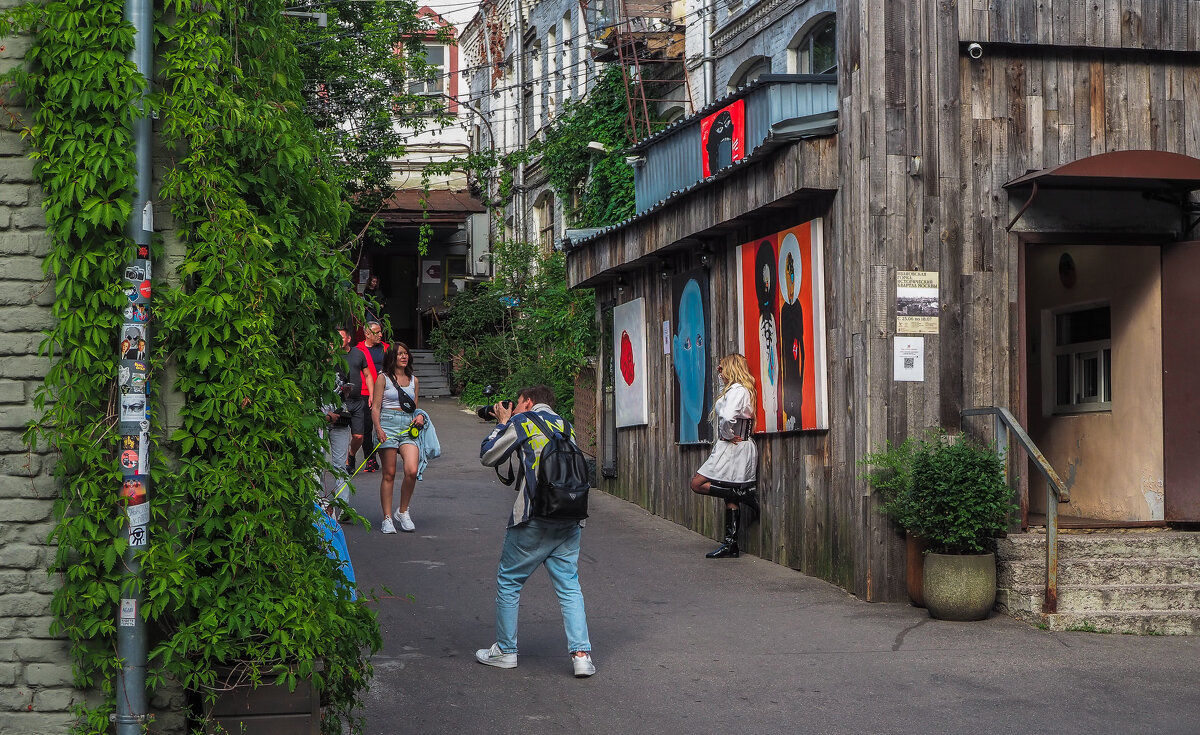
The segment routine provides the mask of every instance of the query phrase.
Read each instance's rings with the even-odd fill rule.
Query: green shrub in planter
[[[862,462],[873,467],[867,476],[883,498],[882,510],[906,530],[926,540],[933,553],[964,554],[985,553],[985,541],[1006,531],[1008,515],[1016,510],[1004,474],[1004,465],[993,449],[960,434],[951,436],[942,431],[933,431],[920,439],[909,439],[898,445],[889,443],[883,451],[866,456]]]

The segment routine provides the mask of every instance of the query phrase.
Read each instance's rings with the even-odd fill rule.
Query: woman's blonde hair
[[[750,395],[750,401],[752,406],[756,404],[757,397],[756,380],[750,373],[746,358],[738,353],[731,353],[720,360],[719,368],[723,375],[725,380],[724,386],[720,394],[714,399],[714,403],[725,394],[733,383],[738,383],[747,389]]]

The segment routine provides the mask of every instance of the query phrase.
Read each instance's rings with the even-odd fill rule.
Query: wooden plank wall
[[[1177,51],[1200,51],[1200,4],[1193,0],[1006,0],[1002,2],[983,0],[961,0],[957,3],[959,35],[965,41],[1025,44],[1066,47],[1096,47]]]
[[[903,546],[895,527],[881,514],[856,462],[867,452],[937,425],[956,430],[963,407],[993,404],[1020,410],[1017,306],[1019,241],[1005,229],[1016,208],[1002,184],[1027,172],[1107,151],[1148,148],[1200,156],[1200,57],[1200,3],[1189,0],[1029,0],[934,3],[917,0],[847,0],[839,5],[840,130],[835,145],[815,141],[795,146],[605,237],[600,245],[570,255],[571,282],[595,279],[599,304],[647,298],[651,386],[669,386],[651,393],[651,425],[618,432],[619,473],[600,487],[713,538],[718,537],[718,502],[690,494],[686,482],[708,450],[674,445],[669,362],[658,343],[662,321],[670,319],[670,282],[659,275],[696,266],[701,243],[711,248],[712,358],[737,349],[734,247],[818,215],[825,218],[826,318],[831,430],[769,436],[758,440],[764,519],[750,534],[749,551],[841,585],[868,601],[903,598]],[[942,315],[939,334],[925,337],[925,382],[894,382],[891,375],[896,270],[935,270],[940,276]],[[964,41],[992,42],[979,61],[965,56]],[[833,198],[787,196],[796,190],[837,188]],[[962,428],[990,439],[987,428],[973,423]],[[619,292],[612,278],[619,269],[626,283]]]

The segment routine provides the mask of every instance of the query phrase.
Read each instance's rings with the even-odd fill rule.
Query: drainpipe
[[[527,139],[525,95],[524,50],[523,39],[524,33],[522,8],[520,0],[513,0],[514,16],[514,46],[513,61],[516,73],[516,106],[518,126],[517,136],[518,150],[523,153],[527,145]],[[523,243],[527,241],[525,222],[526,217],[525,206],[526,202],[525,181],[525,163],[521,160],[517,166],[515,188],[517,209],[514,219],[514,223],[518,241]]]
[[[703,63],[704,98],[703,102],[699,107],[703,108],[716,99],[716,87],[715,72],[713,60],[713,52],[712,37],[715,32],[716,6],[715,0],[705,0],[705,17],[703,25]]]
[[[149,391],[147,382],[151,284],[150,237],[153,230],[153,210],[150,198],[151,176],[151,120],[143,108],[134,121],[136,188],[128,230],[135,246],[123,273],[128,301],[123,307],[119,377],[120,388],[119,426],[121,437],[120,462],[128,544],[123,556],[123,573],[117,623],[117,653],[122,662],[116,684],[116,712],[112,717],[117,735],[141,735],[148,722],[146,684],[147,649],[145,620],[142,614],[142,578],[139,556],[148,546],[149,506]],[[142,76],[148,93],[152,61],[152,0],[125,0],[125,19],[135,27],[134,46],[130,56]]]

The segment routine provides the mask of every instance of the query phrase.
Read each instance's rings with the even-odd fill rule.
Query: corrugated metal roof
[[[635,192],[636,214],[618,223],[602,228],[580,232],[578,236],[569,233],[561,240],[565,250],[580,246],[626,226],[658,211],[679,198],[717,182],[748,165],[757,162],[773,149],[802,138],[835,134],[838,124],[836,74],[824,75],[766,75],[628,149],[630,153],[643,152],[647,161],[635,170]],[[699,122],[708,115],[742,98],[746,99],[746,154],[743,158],[705,178],[701,173]]]

